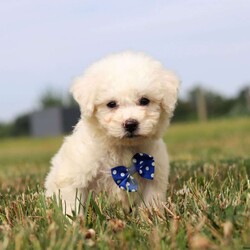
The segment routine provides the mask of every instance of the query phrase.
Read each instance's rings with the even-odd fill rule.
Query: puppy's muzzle
[[[132,133],[136,131],[138,129],[139,123],[137,120],[133,119],[129,119],[124,122],[123,126],[126,132]]]

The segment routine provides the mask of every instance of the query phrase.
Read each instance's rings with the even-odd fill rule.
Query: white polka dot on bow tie
[[[141,160],[139,164],[142,164],[144,162],[142,161]]]
[[[140,152],[140,156],[143,156],[142,152],[141,154]]]
[[[120,188],[124,190],[125,189],[122,185]]]
[[[122,180],[117,180],[117,184],[119,184],[121,181]]]
[[[148,171],[149,169],[148,165],[145,169]]]
[[[133,162],[136,163],[138,161],[135,159],[133,159]]]
[[[116,175],[117,174],[117,170],[113,170],[113,175]]]
[[[151,176],[152,179],[154,177],[154,173],[152,173]]]
[[[139,173],[142,174],[144,172],[141,170],[139,170]]]
[[[131,192],[135,192],[137,190],[133,189],[132,188]]]
[[[155,166],[155,162],[151,162],[153,163],[150,165]]]
[[[121,173],[120,176],[123,177],[125,176],[125,173]]]
[[[126,186],[130,186],[130,183],[128,182],[127,181]]]

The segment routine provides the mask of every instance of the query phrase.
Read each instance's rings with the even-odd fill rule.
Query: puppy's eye
[[[107,103],[107,107],[113,109],[111,108],[116,108],[118,106],[116,101],[109,101],[111,102]]]
[[[150,100],[144,97],[142,97],[141,99],[140,97],[139,104],[141,106],[147,106],[150,102]]]

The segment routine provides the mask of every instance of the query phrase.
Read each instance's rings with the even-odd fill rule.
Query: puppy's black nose
[[[135,131],[138,127],[139,124],[137,120],[133,119],[128,119],[128,121],[127,119],[123,125],[126,131],[131,133]]]

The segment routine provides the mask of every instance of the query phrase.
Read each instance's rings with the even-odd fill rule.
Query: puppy
[[[75,79],[71,89],[73,96],[80,106],[81,112],[81,118],[75,128],[73,134],[65,138],[64,142],[59,151],[52,160],[52,165],[45,182],[46,196],[60,195],[66,207],[65,213],[70,214],[77,206],[79,201],[84,202],[90,190],[97,194],[103,191],[107,194],[110,202],[120,201],[126,210],[133,204],[151,206],[156,206],[165,201],[169,170],[169,163],[167,151],[162,138],[165,130],[169,123],[176,105],[179,85],[179,81],[173,73],[166,71],[159,62],[141,53],[124,52],[109,56],[92,65],[83,75]],[[150,172],[149,176],[146,171]]]

